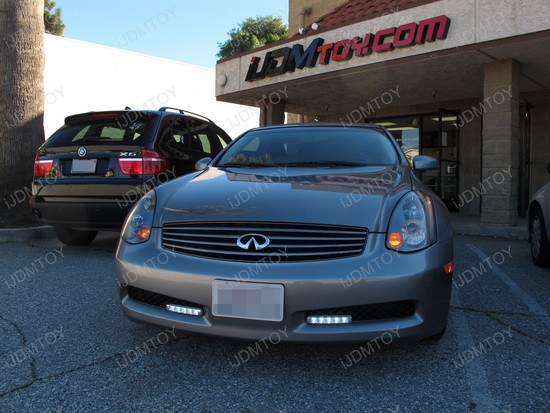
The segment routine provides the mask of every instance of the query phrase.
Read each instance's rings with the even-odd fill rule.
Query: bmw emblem
[[[86,148],[82,147],[78,149],[78,155],[79,157],[83,157],[85,156],[87,152]]]

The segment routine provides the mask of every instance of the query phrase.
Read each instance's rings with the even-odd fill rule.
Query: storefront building
[[[530,196],[550,179],[545,167],[550,160],[550,4],[545,0],[360,0],[340,1],[290,0],[289,30],[295,34],[286,40],[220,61],[217,66],[216,93],[218,100],[261,108],[260,122],[265,125],[289,122],[331,121],[345,124],[371,122],[386,126],[396,138],[409,158],[422,153],[440,160],[440,171],[423,174],[422,178],[445,202],[451,211],[467,215],[480,215],[482,224],[514,226],[525,213]]]

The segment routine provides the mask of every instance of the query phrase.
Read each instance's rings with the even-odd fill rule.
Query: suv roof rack
[[[208,121],[213,124],[215,124],[215,122],[208,118],[202,115],[189,111],[177,108],[171,107],[161,107],[159,110],[159,111],[164,112],[168,110],[173,110],[178,112],[181,114],[190,114],[204,119]]]

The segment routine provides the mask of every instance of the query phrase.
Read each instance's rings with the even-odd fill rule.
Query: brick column
[[[517,225],[518,208],[519,134],[519,85],[521,68],[519,62],[511,59],[486,63],[484,69],[483,133],[482,162],[482,187],[486,191],[482,196],[481,222],[488,224],[512,226]]]
[[[270,99],[266,99],[261,103],[260,122],[260,126],[266,126],[284,124],[285,122],[285,102],[282,100],[276,103],[271,102]]]

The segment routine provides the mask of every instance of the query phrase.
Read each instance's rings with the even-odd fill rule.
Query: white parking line
[[[471,362],[465,363],[463,367],[466,373],[468,383],[473,400],[477,405],[476,411],[483,412],[492,412],[496,411],[496,407],[483,366],[479,358],[474,358]],[[462,311],[456,311],[454,318],[456,322],[456,332],[458,339],[458,344],[460,349],[470,349],[475,345],[468,322]],[[454,307],[461,307],[461,303],[456,289],[453,289],[451,302]]]
[[[542,316],[545,323],[550,329],[550,320],[548,317],[548,313],[511,279],[505,272],[495,265],[491,269],[501,280],[503,282],[523,301],[534,315]],[[488,260],[489,258],[480,250],[472,244],[467,244],[467,247],[479,256],[483,260]]]

